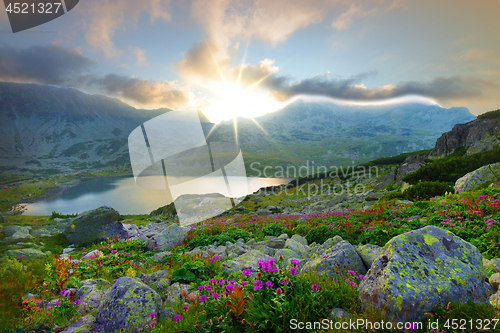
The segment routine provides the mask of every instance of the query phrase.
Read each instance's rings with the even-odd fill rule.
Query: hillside
[[[277,167],[313,165],[318,166],[345,166],[369,161],[378,158],[432,147],[437,138],[456,124],[475,119],[466,108],[444,109],[436,105],[412,103],[404,103],[374,106],[356,106],[342,105],[329,102],[310,102],[299,99],[281,110],[255,119],[259,126],[249,119],[239,118],[237,137],[243,153],[248,174],[257,176],[265,166]],[[100,168],[106,166],[130,164],[127,143],[128,136],[133,129],[153,117],[165,113],[169,109],[147,110],[136,109],[118,100],[100,95],[87,95],[75,89],[33,84],[2,83],[0,89],[0,171],[7,173],[57,173]],[[236,137],[233,122],[219,124],[210,135],[209,141],[234,141]],[[200,117],[206,136],[214,126],[200,113]]]

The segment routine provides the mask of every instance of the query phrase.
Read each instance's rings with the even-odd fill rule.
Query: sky
[[[318,95],[365,103],[410,95],[426,96],[446,108],[465,106],[475,115],[500,108],[500,0],[494,0],[350,0],[314,0],[298,1],[276,0],[247,0],[239,1],[217,0],[84,0],[66,14],[50,22],[22,32],[12,33],[7,15],[0,3],[0,81],[36,83],[75,88],[84,92],[115,97],[135,107],[147,109],[165,107],[173,109],[194,106],[202,110],[210,120],[217,122],[237,116],[255,117],[280,109],[299,95]]]

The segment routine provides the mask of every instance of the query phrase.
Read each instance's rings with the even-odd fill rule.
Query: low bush
[[[446,193],[454,193],[454,187],[448,183],[438,182],[440,181],[430,182],[425,181],[417,184],[407,189],[403,193],[404,197],[408,200],[412,200],[413,201],[423,199],[428,199],[436,196],[440,196]]]

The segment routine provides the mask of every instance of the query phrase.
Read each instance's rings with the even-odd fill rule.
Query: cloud
[[[233,55],[219,44],[213,39],[209,39],[201,42],[189,50],[184,57],[176,66],[184,80],[189,82],[200,83],[208,81],[220,81],[227,80],[231,82],[237,82],[244,86],[252,85],[258,82],[261,82],[279,71],[278,67],[274,65],[275,61],[271,59],[266,59],[262,60],[255,65],[245,64],[234,65],[232,61]],[[237,51],[237,47],[232,49],[232,53]]]
[[[189,81],[208,80],[212,80],[221,79],[221,75],[220,68],[227,68],[231,63],[231,59],[227,51],[223,48],[213,39],[208,39],[202,41],[193,47],[186,53],[184,57],[176,66],[182,76]]]
[[[225,43],[234,38],[257,38],[275,45],[280,42],[284,42],[292,33],[313,23],[320,22],[324,17],[328,8],[339,1],[316,0],[306,1],[277,0],[273,1],[264,0],[242,1],[216,0],[194,0],[192,6],[192,14],[205,29],[210,38],[214,38],[219,42]]]
[[[136,65],[139,66],[148,66],[149,64],[145,55],[146,51],[142,49],[138,48],[134,48],[133,51],[134,54],[135,52],[136,60]]]
[[[190,102],[191,98],[189,93],[181,89],[173,82],[165,81],[161,82],[114,74],[109,74],[102,78],[95,78],[89,81],[89,86],[96,86],[101,90],[108,94],[132,101],[139,104],[149,106],[163,106],[174,109],[186,106]]]
[[[340,15],[336,20],[332,22],[331,27],[337,30],[343,30],[349,28],[353,21],[353,18],[357,16],[360,17],[366,16],[373,13],[377,12],[377,7],[371,11],[367,11],[363,9],[359,6],[354,3],[352,3],[348,11]]]
[[[270,87],[272,96],[279,101],[285,101],[294,96],[304,94],[322,95],[347,100],[354,100],[363,101],[378,100],[403,96],[408,95],[420,95],[433,98],[442,101],[467,98],[472,99],[483,99],[488,95],[496,93],[500,90],[500,84],[492,80],[486,80],[475,77],[467,76],[439,77],[427,82],[411,81],[394,84],[373,88],[367,88],[361,81],[375,73],[365,73],[346,79],[332,79],[325,75],[316,76],[293,84],[289,84],[289,80],[282,80],[278,86]]]
[[[78,48],[65,48],[56,44],[50,44],[46,46],[33,46],[23,49],[5,45],[0,46],[0,80],[4,81],[23,82],[32,82],[57,85],[69,84],[75,76],[81,75],[88,71],[93,63],[93,61],[83,55]]]
[[[174,82],[165,81],[161,82],[114,74],[109,74],[101,78],[91,72],[93,61],[82,55],[78,48],[65,48],[56,44],[51,44],[46,46],[33,46],[22,49],[4,45],[0,47],[0,81],[25,82],[56,85],[61,86],[70,86],[84,90],[91,90],[97,87],[99,91],[143,105],[150,106],[159,106],[173,108],[185,107],[190,101],[191,95],[180,87]]]
[[[498,51],[475,48],[470,48],[454,55],[452,58],[454,60],[463,62],[467,62],[473,65],[477,65],[478,62],[494,64],[500,64],[500,54]]]
[[[103,0],[101,1],[89,1],[81,2],[79,6],[79,11],[83,13],[82,23],[85,31],[85,38],[88,44],[96,50],[101,51],[109,58],[115,57],[121,53],[115,46],[112,40],[117,30],[125,30],[129,24],[135,24],[143,13],[147,13],[150,17],[151,21],[160,20],[171,21],[170,6],[170,0]]]

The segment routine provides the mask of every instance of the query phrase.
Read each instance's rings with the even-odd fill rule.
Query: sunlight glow
[[[226,81],[224,82],[217,82],[213,81],[204,86],[218,96],[219,98],[207,99],[210,104],[201,110],[211,122],[217,123],[235,118],[239,116],[249,118],[253,118],[261,116],[267,113],[275,111],[287,105],[289,103],[276,101],[265,92],[258,88],[256,85],[264,80],[264,78],[248,88],[243,87],[235,83]]]

